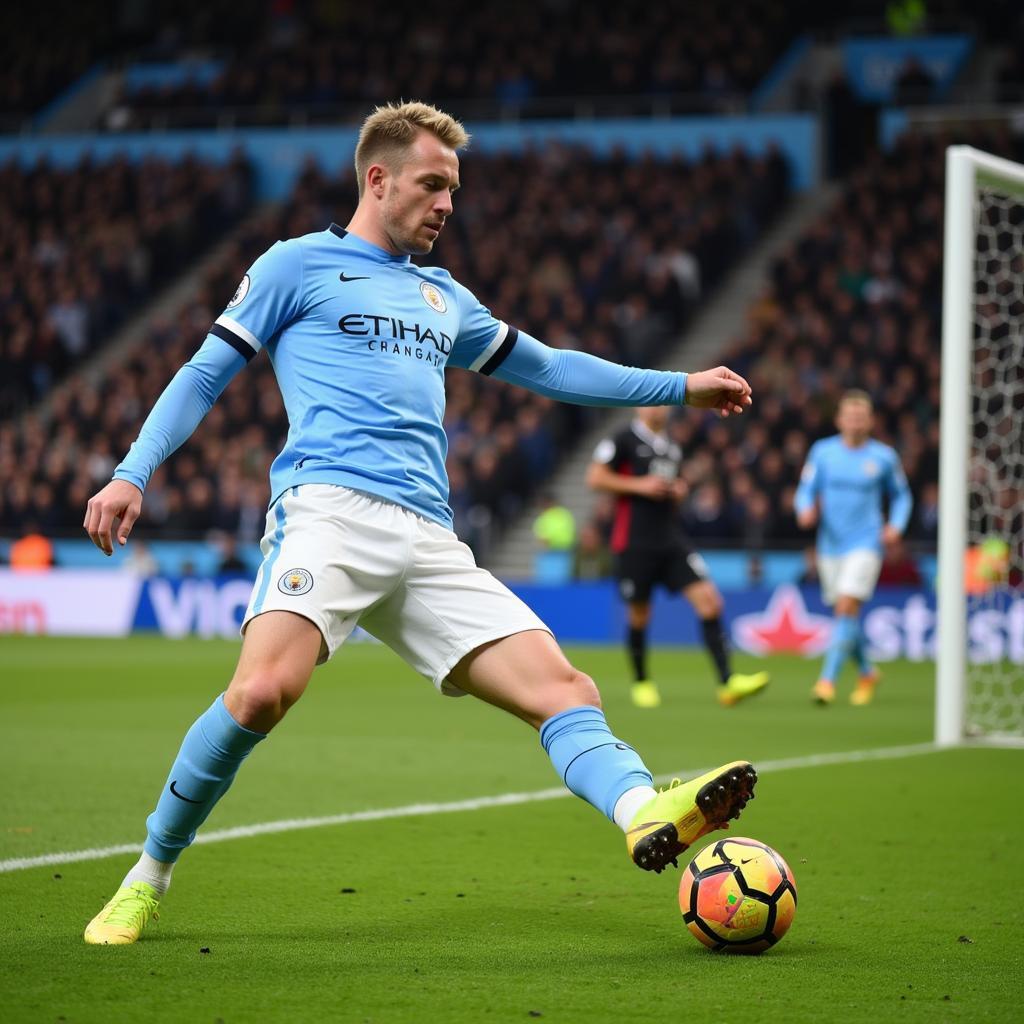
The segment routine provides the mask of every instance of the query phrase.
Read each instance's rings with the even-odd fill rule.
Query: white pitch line
[[[279,820],[200,833],[195,840],[196,844],[214,843],[263,835],[364,822],[470,811],[559,799],[572,795],[564,787],[557,787],[535,791],[503,794],[442,803],[425,803],[316,817]],[[755,766],[759,773],[912,757],[943,749],[932,742],[899,746],[809,755],[757,762]],[[139,853],[141,844],[137,842],[103,847],[0,860],[0,873],[103,859],[118,855]],[[711,769],[707,767],[656,777],[654,782],[663,783],[675,777],[689,778]]]

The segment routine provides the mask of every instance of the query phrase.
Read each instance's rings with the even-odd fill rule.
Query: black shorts
[[[628,549],[617,555],[615,561],[615,572],[621,598],[628,602],[648,602],[655,586],[661,584],[673,593],[678,593],[693,584],[708,579],[706,564],[701,556],[684,545],[678,544],[668,548]]]

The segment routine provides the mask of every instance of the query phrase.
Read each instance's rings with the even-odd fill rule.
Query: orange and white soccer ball
[[[680,882],[679,901],[684,921],[692,934],[705,945],[717,951],[751,954],[761,953],[779,941],[792,925],[797,903],[797,891],[794,877],[785,860],[773,849],[753,838],[729,837],[708,845],[693,858],[684,871]]]

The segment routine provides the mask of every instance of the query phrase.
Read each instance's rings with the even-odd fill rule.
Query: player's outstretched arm
[[[724,367],[693,374],[645,369],[623,366],[586,353],[551,348],[523,332],[518,332],[514,345],[493,372],[495,377],[552,398],[577,404],[600,406],[635,406],[691,404],[699,408],[718,410],[724,416],[741,412],[751,404],[751,388],[743,378]]]
[[[235,374],[246,364],[246,360],[232,347],[211,333],[194,357],[181,368],[165,389],[151,411],[124,461],[115,469],[114,480],[89,500],[83,526],[93,541],[107,556],[113,553],[112,530],[114,520],[119,519],[118,542],[124,545],[141,510],[142,494],[154,470],[190,436]]]

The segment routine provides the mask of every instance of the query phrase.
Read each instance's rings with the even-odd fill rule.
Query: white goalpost
[[[935,742],[948,746],[970,739],[1024,745],[1024,462],[1024,166],[965,146],[950,146],[946,155],[938,567],[938,595]]]

